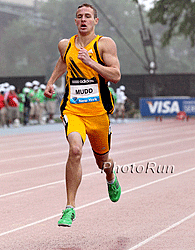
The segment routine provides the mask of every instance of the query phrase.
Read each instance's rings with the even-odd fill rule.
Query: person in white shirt
[[[127,95],[126,97],[124,90],[125,92],[125,86],[121,85],[118,89],[117,87],[116,94],[117,94],[116,109],[116,113],[115,117],[117,118],[121,117],[119,118],[124,118],[125,116],[125,102],[127,98]]]

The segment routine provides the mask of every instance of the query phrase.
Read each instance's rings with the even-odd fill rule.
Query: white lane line
[[[55,143],[49,144],[50,143],[46,142],[48,144],[41,145],[40,146],[35,143],[36,144],[32,143],[36,146],[32,146],[28,147],[29,146],[23,147],[18,147],[14,149],[2,149],[0,152],[1,153],[3,154],[8,153],[20,151],[22,151],[23,154],[24,152],[24,151],[37,149],[41,149],[50,147],[53,148],[57,146],[63,146],[65,145],[65,141],[61,142],[63,143]]]
[[[34,225],[37,225],[38,224],[49,220],[60,216],[62,214],[58,214],[54,215],[50,217],[48,217],[44,219],[28,224],[14,229],[9,231],[7,231],[3,233],[0,234],[0,237],[14,232],[30,227]]]
[[[178,226],[184,222],[194,217],[195,216],[195,212],[193,213],[179,221],[166,228],[159,232],[155,234],[143,241],[139,243],[133,247],[132,247],[129,249],[127,250],[133,250],[137,249],[142,246],[156,238],[172,229]]]
[[[14,174],[20,173],[28,171],[36,170],[54,166],[61,165],[65,164],[65,160],[64,162],[62,162],[51,164],[46,165],[32,168],[20,170],[15,171],[11,172],[4,173],[0,174],[0,178],[2,176]],[[166,154],[168,155],[159,156],[143,160],[136,162],[133,163],[139,163],[145,161],[153,160],[165,157],[174,156],[172,155],[177,155],[179,153],[184,153],[191,152],[195,150],[194,148],[191,149],[183,151],[179,151],[178,153],[178,151],[174,153]],[[111,155],[113,155],[113,158],[115,154],[119,154],[127,152],[123,150],[124,151],[118,151],[114,153],[111,152]],[[91,156],[87,157],[84,157],[83,156],[82,161],[85,160],[93,159],[94,157],[95,156]],[[131,150],[137,150],[135,149],[137,148],[133,149]],[[124,164],[127,165],[129,164]],[[138,149],[140,149],[139,147]]]
[[[139,127],[137,127],[137,125],[129,123],[127,124],[115,124],[111,123],[112,129],[113,130],[115,135],[119,135],[122,133],[118,133],[118,125],[120,128],[120,125],[126,125],[124,129],[123,127],[123,132],[129,132],[129,125],[130,125],[131,129],[131,133],[132,131],[137,133],[138,131],[142,133],[154,132],[154,130],[155,128],[155,132],[168,131],[173,130],[173,127],[169,127],[171,126],[168,124],[163,124],[163,129],[161,123],[160,125],[154,124],[148,126],[144,126],[145,128],[144,132],[141,123]],[[44,131],[46,132],[41,132],[37,134],[19,134],[11,135],[13,136],[8,138],[2,137],[1,140],[0,145],[5,145],[5,142],[10,144],[11,143],[15,145],[22,143],[19,141],[15,142],[14,136],[22,138],[23,141],[27,141],[27,143],[33,139],[36,143],[47,141],[49,140],[50,141],[55,139],[53,138],[49,138],[51,137],[51,133],[48,131]],[[61,133],[62,131],[64,136],[64,130],[61,131],[55,131],[55,133],[58,133],[60,138],[61,138]],[[192,126],[192,129],[194,124],[190,125],[189,125],[188,123],[188,131]],[[182,130],[186,127],[180,126],[177,128]],[[54,131],[51,131],[52,133],[52,137],[55,137],[53,134]],[[42,138],[40,140],[40,133]],[[48,137],[47,133],[48,134],[50,135]],[[140,127],[141,125],[141,129]]]
[[[167,176],[168,177],[161,178],[157,180],[144,184],[137,187],[133,188],[129,190],[123,191],[122,194],[125,194],[139,189],[155,184],[168,179],[179,176],[183,174],[185,174],[191,172],[195,170],[195,167],[193,167],[193,168],[185,170],[186,171],[179,172],[179,173]]]
[[[0,233],[0,237],[14,232],[24,229],[28,227],[30,227],[41,223],[55,218],[61,216],[61,212],[60,214],[57,214],[46,218],[32,223],[19,227],[9,231],[3,232],[5,233]],[[106,198],[100,199],[90,203],[83,205],[79,207],[75,208],[75,210],[78,210],[91,206],[109,199],[107,196]]]
[[[3,146],[1,151],[0,149],[0,153],[7,153],[20,151],[35,150],[39,148],[46,148],[50,147],[55,148],[53,147],[61,145],[64,146],[65,145],[65,141],[64,139],[61,143],[47,144],[45,142],[45,144],[41,146],[37,146],[37,142],[35,146],[33,146],[27,147],[29,146],[27,146],[23,148],[18,147],[14,149],[3,149]],[[153,136],[149,136],[138,138],[131,139],[127,140],[123,140],[117,141],[117,138],[114,138],[113,141],[114,144],[121,144],[127,142],[135,142],[148,140],[152,141],[151,140],[159,138],[171,137],[170,136],[168,133],[164,135],[161,135],[163,134]],[[190,134],[192,136],[193,133],[195,133],[195,131],[193,130],[182,131],[182,135],[186,134]],[[171,136],[178,135],[181,135],[181,131],[179,132],[177,131],[176,133],[175,131],[171,133]],[[153,134],[154,134],[154,131],[152,131],[148,132],[143,132],[139,134],[147,134],[147,135],[151,132]],[[164,132],[166,132],[166,130],[161,130]],[[162,131],[158,131],[158,134],[161,132]],[[125,138],[126,136],[126,134],[124,134]],[[121,136],[121,134],[119,135]],[[123,137],[123,133],[122,135]],[[115,141],[116,139],[116,143]]]
[[[38,145],[42,144],[47,145],[48,142],[50,144],[55,142],[60,143],[61,141],[61,143],[65,142],[65,139],[57,135],[52,137],[47,138],[46,139],[42,133],[40,136],[39,134],[39,138],[26,138],[20,137],[22,136],[16,138],[12,137],[13,139],[13,141],[9,141],[7,137],[3,137],[5,138],[5,141],[2,140],[4,138],[0,136],[1,140],[0,145],[0,148],[3,150],[0,150],[1,153],[1,151],[3,152],[4,150],[9,151],[9,150],[12,151],[12,149],[10,149],[10,146],[14,146],[17,150],[17,148],[20,148],[25,145],[27,147],[31,147],[34,145]]]
[[[142,129],[133,130],[133,131],[128,128],[128,130],[123,128],[122,133],[117,133],[113,132],[113,134],[115,137],[122,136],[127,136],[125,135],[129,134],[127,135],[136,134],[136,136],[139,131],[139,136],[147,134],[145,135],[153,134],[151,135],[158,134],[163,134],[164,136],[168,136],[170,135],[169,131],[170,133],[171,131],[171,135],[177,135],[181,136],[181,134],[193,134],[195,133],[194,129],[194,125],[190,131],[188,126],[188,130],[185,129],[187,128],[183,128],[181,131],[180,127],[177,127],[177,131],[176,132],[174,128],[167,128],[155,130],[152,128],[149,130],[142,131],[144,130]],[[184,129],[186,130],[183,130]]]
[[[36,189],[45,187],[53,185],[59,184],[64,182],[64,180],[60,180],[62,181],[58,181],[45,184],[29,188],[24,189],[9,193],[1,195],[0,194],[0,198],[6,197],[11,195],[15,195],[23,192],[34,190]]]
[[[8,193],[6,194],[0,195],[0,198],[16,194],[40,188],[47,187],[47,186],[59,184],[64,182],[64,180],[60,180],[60,181],[53,182],[37,186],[25,189],[20,190],[13,192]],[[174,155],[181,154],[189,152],[191,152],[195,149],[191,149],[189,150],[181,151],[169,154],[164,155],[151,158],[145,159],[140,161],[134,162],[136,164],[141,163],[147,161],[145,162],[151,161],[162,158],[167,157],[173,156]],[[86,174],[82,176],[85,177],[95,174],[100,173],[100,171],[96,171],[98,172],[94,172],[87,174]],[[124,164],[124,166],[126,165],[130,165],[133,163],[127,163],[129,164]],[[44,166],[44,167],[53,166],[51,165],[46,165],[48,166]],[[89,157],[84,158],[87,159],[91,157]],[[185,173],[185,171],[181,172],[184,173]],[[194,168],[191,169],[194,170]],[[59,165],[61,164],[60,162]],[[32,169],[35,170],[37,169]],[[188,171],[190,170],[185,170]],[[63,163],[64,165],[64,162]]]
[[[123,166],[128,165],[134,164],[132,163],[135,163],[136,164],[144,162],[153,161],[159,159],[168,157],[180,154],[189,153],[194,151],[195,149],[195,148],[193,148],[186,150],[182,151],[178,151],[168,154],[163,155],[150,158],[134,162],[131,163],[131,164],[127,163],[129,164],[123,164]]]
[[[179,143],[185,141],[194,140],[195,138],[195,137],[193,138],[189,138],[185,140],[181,139],[173,141],[161,143],[155,144],[144,146],[139,147],[135,148],[133,148],[125,150],[114,152],[112,152],[114,155],[119,153],[119,154],[123,152],[123,153],[127,152],[131,152],[139,150],[147,149],[155,147],[159,147],[161,146],[168,145],[176,143]]]
[[[65,182],[64,178],[63,180],[58,181],[44,184],[33,187],[20,190],[13,192],[11,192],[6,194],[0,195],[0,198],[6,197],[12,195],[18,194],[24,192],[33,190],[49,186],[63,183]],[[82,176],[83,178],[86,177],[100,173],[100,171],[96,171],[98,172],[94,172],[87,174],[86,174]]]
[[[129,152],[139,150],[146,149],[154,147],[156,147],[178,143],[186,141],[195,140],[195,137],[191,137],[189,138],[184,138],[171,141],[167,142],[154,144],[140,147],[134,148],[129,149],[122,152]],[[52,152],[41,154],[31,155],[20,157],[10,158],[8,159],[0,160],[0,163],[4,162],[13,161],[24,159],[33,158],[41,157],[56,154],[63,154],[68,152],[68,150],[61,150],[63,151],[58,151]]]
[[[121,192],[121,195],[123,195],[130,192],[143,188],[147,186],[152,185],[154,184],[165,180],[171,178],[184,174],[191,171],[195,170],[195,168],[194,168],[184,171],[177,174],[172,175],[165,178],[160,179],[155,181],[150,182],[145,184],[128,190]],[[0,236],[2,236],[18,231],[31,226],[36,225],[43,222],[47,221],[56,217],[60,216],[62,214],[57,214],[52,216],[51,216],[41,220],[19,227],[12,230],[7,231],[0,234]],[[79,210],[90,206],[93,205],[97,204],[104,201],[109,200],[109,197],[105,197],[105,198],[100,199],[93,202],[89,203],[86,204],[76,208],[76,210]],[[97,173],[99,173],[98,171]]]
[[[68,150],[61,150],[63,151],[58,151],[46,153],[41,154],[31,155],[19,157],[12,158],[1,160],[0,159],[0,163],[12,161],[27,159],[31,158],[35,158],[51,155],[57,154],[61,155],[60,154],[68,152]]]
[[[21,173],[25,172],[30,171],[41,169],[48,168],[48,167],[52,167],[60,165],[64,165],[63,164],[65,165],[65,161],[61,162],[60,162],[46,165],[32,168],[19,170],[11,172],[4,173],[0,174],[0,177],[3,176],[14,174]]]

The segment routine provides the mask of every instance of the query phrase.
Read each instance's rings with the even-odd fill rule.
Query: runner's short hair
[[[94,13],[94,18],[97,18],[97,12],[96,8],[92,5],[87,3],[83,3],[83,4],[78,6],[77,10],[83,7],[91,7],[89,8],[93,9]]]

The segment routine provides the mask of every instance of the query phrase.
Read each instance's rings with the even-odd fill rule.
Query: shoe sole
[[[71,227],[72,224],[64,224],[60,223],[59,225],[58,223],[58,226],[67,227]],[[72,222],[76,220],[76,216],[72,221]]]
[[[71,225],[65,224],[58,224],[58,226],[67,227],[71,227]]]

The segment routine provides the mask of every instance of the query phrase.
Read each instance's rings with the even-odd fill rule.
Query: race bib
[[[99,94],[98,83],[96,79],[96,78],[89,79],[79,78],[74,78],[70,79],[70,103],[73,104],[78,104],[85,103],[96,102],[100,100]]]

